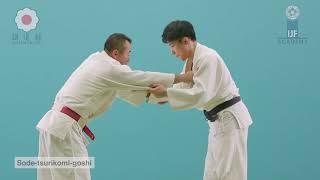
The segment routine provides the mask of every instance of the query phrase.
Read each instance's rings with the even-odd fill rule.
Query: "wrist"
[[[167,93],[167,88],[165,88],[164,95],[166,98],[168,94]]]
[[[182,81],[182,78],[180,74],[175,74],[174,83],[174,84],[179,83]]]

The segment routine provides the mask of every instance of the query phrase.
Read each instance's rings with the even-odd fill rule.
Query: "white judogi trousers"
[[[86,146],[86,141],[83,136],[81,128],[77,122],[74,122],[71,129],[66,135],[64,139],[59,138],[43,130],[39,129],[39,152],[38,156],[41,157],[88,157],[88,154]],[[90,169],[86,168],[37,168],[37,179],[40,180],[91,180]]]
[[[248,127],[240,129],[237,121],[235,116],[229,111],[224,111],[218,114],[219,118],[214,122],[209,122],[208,120],[209,127],[208,148],[205,163],[204,175],[203,180],[247,180],[247,145]]]

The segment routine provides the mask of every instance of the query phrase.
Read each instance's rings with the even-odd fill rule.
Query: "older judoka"
[[[87,126],[88,122],[107,110],[111,105],[114,98],[119,97],[124,99],[134,105],[137,105],[144,101],[147,94],[148,86],[153,83],[160,83],[170,87],[173,83],[184,82],[188,82],[192,80],[192,73],[188,73],[184,75],[178,75],[154,72],[147,72],[131,70],[128,65],[131,48],[131,39],[125,35],[120,33],[115,33],[108,37],[105,43],[104,51],[95,53],[89,56],[72,74],[61,89],[56,96],[52,109],[47,112],[37,125],[39,132],[39,157],[88,157],[87,147],[86,149],[87,141],[83,136],[83,132],[87,134],[93,141],[94,135]],[[37,174],[38,180],[91,180],[90,169],[86,168],[38,168]]]
[[[201,44],[196,41],[196,36],[192,24],[187,21],[173,21],[165,27],[162,37],[163,43],[169,43],[172,53],[185,62],[182,72],[193,71],[194,75],[193,79],[195,83],[180,83],[168,88],[162,85],[154,85],[150,92],[159,98],[167,97],[167,100],[174,110],[179,110],[197,108],[203,111],[209,125],[208,148],[205,161],[204,180],[247,180],[247,144],[248,128],[252,121],[249,113],[239,94],[239,90],[236,85],[226,65],[221,57],[216,51]],[[151,97],[149,101],[157,102],[157,99]]]

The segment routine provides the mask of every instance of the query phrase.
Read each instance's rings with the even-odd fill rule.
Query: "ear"
[[[119,54],[119,51],[116,49],[114,49],[111,54],[114,59],[116,59]]]
[[[182,43],[186,45],[187,44],[189,43],[189,38],[185,37],[183,38],[182,39]]]

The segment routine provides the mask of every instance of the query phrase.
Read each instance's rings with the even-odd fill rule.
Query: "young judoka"
[[[107,110],[111,105],[115,97],[120,97],[135,105],[137,105],[144,101],[147,94],[148,86],[153,83],[160,83],[171,87],[173,83],[186,82],[192,81],[192,73],[188,73],[183,75],[178,75],[154,72],[147,72],[132,70],[128,66],[131,49],[131,39],[125,35],[120,33],[115,33],[108,37],[105,43],[104,50],[91,55],[74,71],[56,96],[53,106],[44,116],[37,125],[39,132],[39,157],[88,157],[87,147],[86,149],[87,141],[83,136],[83,132],[87,134],[92,140],[95,138],[93,134],[87,126],[88,122]],[[37,175],[38,180],[91,180],[90,168],[38,168]]]
[[[181,110],[195,108],[202,110],[207,120],[209,126],[208,147],[207,153],[205,161],[205,166],[203,180],[247,180],[247,144],[248,128],[252,122],[249,112],[240,97],[238,89],[226,65],[221,57],[216,51],[197,42],[195,32],[191,23],[187,21],[178,21],[172,22],[165,27],[162,36],[162,41],[169,44],[171,48],[172,54],[185,62],[182,72],[193,71],[194,75],[193,77],[194,83],[180,83],[168,88],[162,85],[158,84],[153,85],[150,91],[154,96],[150,96],[150,100],[155,96],[161,98],[167,97],[167,100],[174,110]]]

